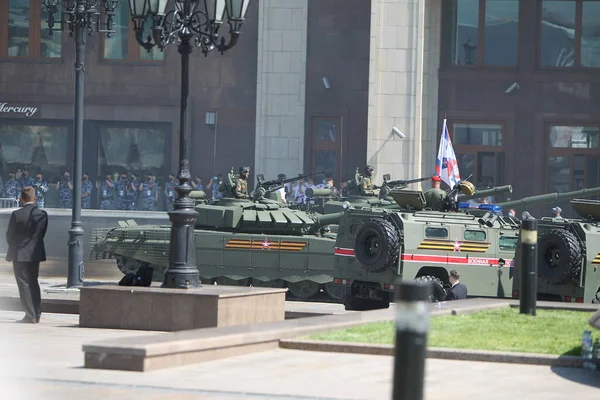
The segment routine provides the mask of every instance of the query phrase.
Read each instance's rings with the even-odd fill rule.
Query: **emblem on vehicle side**
[[[459,242],[458,239],[454,241],[447,240],[443,240],[425,239],[419,244],[418,249],[424,249],[437,250],[451,252],[464,252],[485,253],[489,248],[491,244],[490,243],[470,241],[465,241]]]

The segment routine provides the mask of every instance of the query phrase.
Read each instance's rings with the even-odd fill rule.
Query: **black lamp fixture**
[[[105,33],[109,36],[113,33],[113,20],[115,12],[119,5],[119,0],[41,0],[42,6],[49,15],[47,20],[48,34],[52,35],[58,24],[58,30],[64,31],[68,29],[70,37],[74,37],[75,45],[75,80],[74,149],[72,219],[68,243],[68,265],[67,288],[78,288],[83,285],[84,277],[83,250],[83,239],[84,233],[81,220],[82,161],[83,155],[83,114],[84,92],[84,62],[86,35],[91,36],[94,31]],[[58,20],[54,15],[58,13]]]
[[[178,185],[176,189],[177,197],[174,203],[174,210],[169,213],[171,225],[169,263],[162,286],[168,288],[192,288],[200,286],[198,270],[196,264],[194,229],[197,214],[194,208],[194,201],[188,196],[192,190],[187,151],[186,117],[189,89],[189,57],[194,47],[199,47],[205,56],[214,49],[222,54],[236,45],[251,0],[173,0],[174,9],[167,11],[168,0],[129,0],[130,13],[134,26],[135,37],[140,46],[149,51],[156,47],[162,51],[169,44],[177,44],[178,51],[181,55],[181,72],[180,125]],[[227,42],[219,33],[225,20],[229,23],[229,39]],[[149,19],[152,24],[152,34],[144,38],[144,25]]]

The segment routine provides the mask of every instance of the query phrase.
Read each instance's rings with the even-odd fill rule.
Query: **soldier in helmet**
[[[374,173],[374,168],[370,165],[365,166],[365,175],[361,177],[359,186],[360,192],[362,196],[371,196],[375,194],[374,191],[375,187],[372,181],[372,177]]]
[[[248,198],[247,181],[250,171],[250,167],[240,167],[239,170],[239,177],[238,177],[233,191],[235,198]]]
[[[435,174],[431,179],[432,181],[432,188],[424,193],[424,197],[426,201],[426,207],[431,209],[435,211],[443,211],[443,200],[446,196],[446,192],[440,188],[441,182],[441,178]]]

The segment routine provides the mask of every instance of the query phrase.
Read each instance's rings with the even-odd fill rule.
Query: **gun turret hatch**
[[[426,203],[425,198],[422,191],[397,190],[399,191],[391,191],[389,194],[400,207],[416,211],[420,211],[424,209]]]
[[[600,201],[596,200],[582,199],[574,199],[570,201],[570,202],[575,210],[583,219],[595,221],[600,221]]]

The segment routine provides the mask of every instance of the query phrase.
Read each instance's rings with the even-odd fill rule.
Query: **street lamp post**
[[[47,22],[49,35],[52,35],[57,23],[59,30],[69,29],[69,36],[74,37],[75,45],[75,68],[76,80],[75,84],[74,143],[73,189],[72,216],[71,228],[69,232],[68,270],[67,283],[67,288],[77,288],[83,286],[84,276],[83,251],[83,239],[84,233],[81,220],[81,198],[82,176],[84,80],[84,65],[86,34],[91,36],[95,30],[109,35],[113,32],[113,19],[120,0],[42,0],[42,5],[49,15]],[[105,22],[101,21],[100,8],[102,8]],[[54,18],[59,12],[59,20]],[[62,4],[62,11],[58,10]]]
[[[174,0],[174,10],[166,11],[168,0],[129,0],[130,12],[134,25],[135,37],[139,44],[149,52],[156,45],[162,52],[167,44],[177,44],[178,51],[181,55],[181,81],[179,159],[177,198],[174,202],[174,210],[169,213],[171,224],[169,264],[165,272],[163,287],[172,288],[191,288],[199,286],[199,272],[196,265],[194,227],[197,215],[194,209],[194,201],[188,196],[191,191],[186,129],[186,118],[189,89],[189,58],[194,46],[199,47],[206,56],[211,50],[217,50],[222,54],[233,47],[237,42],[250,0]],[[225,16],[230,28],[228,42],[218,33]],[[152,35],[144,37],[144,24],[149,17],[152,22]]]

